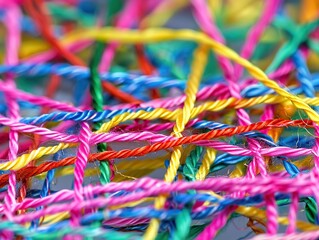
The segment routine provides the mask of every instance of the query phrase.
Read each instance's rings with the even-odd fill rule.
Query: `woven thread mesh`
[[[47,238],[174,239],[250,238],[255,234],[254,239],[315,239],[319,236],[317,202],[318,202],[319,122],[317,91],[319,87],[318,63],[319,45],[318,25],[319,4],[315,1],[215,1],[195,0],[139,1],[44,1],[26,0],[22,1],[0,1],[3,40],[0,91],[1,157],[0,168],[0,207],[1,215],[0,230],[3,240],[18,237],[29,239]]]

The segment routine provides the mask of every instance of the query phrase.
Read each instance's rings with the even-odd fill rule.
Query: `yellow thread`
[[[240,57],[237,53],[223,45],[213,40],[204,34],[190,30],[180,30],[158,29],[149,29],[144,31],[120,30],[113,28],[104,28],[100,29],[93,29],[87,30],[84,35],[82,30],[71,34],[64,39],[65,42],[73,42],[78,41],[81,39],[96,39],[102,41],[116,41],[124,43],[153,43],[161,41],[178,40],[193,41],[208,45],[217,54],[228,58],[246,68],[247,71],[255,78],[266,86],[272,89],[280,95],[291,101],[296,107],[305,111],[311,120],[312,120],[319,124],[319,115],[298,97],[288,92],[282,88],[274,81],[268,78],[266,74],[247,60]]]
[[[318,122],[319,119],[317,114],[304,102],[298,97],[294,96],[282,89],[274,82],[267,78],[265,74],[247,61],[246,62],[239,58],[226,48],[224,50],[223,48],[219,49],[218,43],[215,47],[215,51],[223,55],[221,52],[225,50],[226,52],[224,56],[226,56],[240,63],[247,68],[249,72],[267,86],[275,90],[275,91],[291,101],[297,107],[304,110],[312,120]],[[51,154],[60,149],[70,147],[75,145],[67,144],[60,144],[54,147],[44,148],[45,147],[39,148],[40,152],[36,150],[28,154],[26,154],[15,160],[23,162],[25,159],[22,157],[33,159],[37,159],[44,155]],[[248,208],[238,207],[237,211],[247,216],[251,215],[256,216],[256,214],[265,218],[264,212],[260,210],[252,208]],[[307,223],[299,222],[297,224],[298,227],[302,226],[304,228],[313,230],[319,227]],[[0,166],[5,170],[13,169],[9,163],[5,163]],[[110,124],[109,124],[108,128],[118,124],[123,120],[125,116]],[[279,218],[279,223],[287,224],[287,218]],[[181,123],[186,122],[192,117],[190,110],[188,120],[181,117]],[[172,158],[176,158],[180,157],[180,151],[176,150],[176,155],[172,154]],[[176,136],[180,136],[178,126],[184,126],[176,124],[177,133]],[[198,42],[202,42],[202,40],[197,40]],[[217,110],[223,109],[222,107]],[[136,115],[132,116],[136,118]]]
[[[245,207],[241,206],[236,209],[236,212],[245,216],[248,217],[252,218],[257,219],[265,223],[267,222],[264,219],[266,218],[266,214],[265,211],[259,209],[254,207]],[[309,231],[318,230],[319,228],[319,226],[306,222],[301,221],[297,221],[296,224],[297,228],[304,231]],[[289,221],[290,220],[286,217],[279,217],[278,220],[279,223],[283,225],[288,225]]]
[[[60,213],[59,213],[51,215],[46,215],[44,216],[44,220],[42,225],[44,225],[44,226],[48,224],[48,225],[51,224],[56,223],[65,219],[68,219],[70,216],[69,212],[62,212]]]
[[[48,155],[53,154],[62,149],[64,149],[70,147],[75,146],[75,144],[69,144],[61,143],[57,145],[52,147],[41,147],[29,153],[22,155],[15,160],[13,161],[2,163],[0,165],[1,170],[18,170],[22,168],[27,165],[27,164],[33,160],[39,159],[41,157],[45,155]]]
[[[237,164],[236,163],[235,168],[229,175],[230,178],[238,178],[244,176],[246,172],[246,164],[245,162],[241,162]]]
[[[111,206],[111,207],[109,208],[113,210],[122,208],[127,207],[133,207],[140,204],[147,202],[150,202],[154,200],[154,197],[147,197],[149,198],[144,198],[134,202],[130,202],[120,205]]]
[[[271,95],[262,96],[250,99],[246,99],[238,100],[234,98],[229,98],[229,99],[207,102],[199,106],[194,108],[191,112],[191,118],[195,117],[199,114],[205,111],[218,111],[230,106],[236,109],[241,108],[248,107],[262,103],[273,104],[285,101],[285,98],[279,96]],[[150,120],[159,118],[172,121],[176,119],[176,115],[180,113],[180,109],[172,111],[164,109],[156,109],[151,112],[140,111],[135,113],[126,113],[116,116],[110,120],[110,122],[103,124],[99,130],[94,133],[108,132],[111,128],[121,123],[122,122],[139,118],[140,119]],[[42,147],[27,154],[23,154],[13,161],[4,163],[0,163],[0,170],[18,170],[26,166],[30,161],[38,159],[42,157],[42,156],[54,154],[55,153],[62,149],[77,146],[77,144],[71,144],[61,143],[55,146],[49,147]],[[313,106],[319,106],[319,98],[317,97],[312,99],[310,98],[301,98],[306,103]]]
[[[164,167],[164,160],[168,159],[170,155],[166,154],[162,156],[155,158],[140,160],[141,159],[131,160],[126,160],[121,162],[116,165],[118,169],[126,175],[133,176],[137,177],[137,175],[142,173],[144,176],[153,171],[159,168]],[[56,169],[55,176],[57,177],[69,175],[73,175],[74,173],[74,166],[67,166],[65,167]],[[89,168],[85,169],[85,177],[90,177],[88,176],[97,175],[93,173],[97,173],[97,169],[95,168]],[[126,180],[127,180],[127,178],[115,175],[114,179],[111,181],[118,182]],[[39,174],[41,175],[37,175],[38,179],[43,179],[47,176],[44,174]],[[145,170],[144,175],[143,173]]]
[[[254,207],[248,207],[240,206],[234,211],[242,215],[250,218],[257,219],[262,222],[266,224],[266,215],[265,211],[259,209]],[[213,160],[211,160],[215,158],[216,151],[214,149],[208,148],[207,151],[206,155],[203,160],[203,162],[196,176],[197,181],[198,180],[204,180],[209,172],[208,163],[212,164]],[[296,225],[298,229],[299,229],[303,231],[311,231],[317,229],[319,229],[319,227],[313,224],[306,222],[301,221],[297,221]],[[312,157],[307,157],[307,158],[294,162],[296,166],[301,167],[305,165],[308,167],[312,164],[311,163]],[[288,225],[289,221],[287,217],[279,217],[278,220],[279,223],[284,225]],[[224,198],[214,192],[208,191],[206,192],[208,193],[216,197],[217,198],[222,199]],[[274,167],[272,167],[272,170],[279,170]],[[205,162],[204,160],[207,155],[207,159]],[[212,155],[209,158],[208,155]],[[207,166],[202,166],[205,164]],[[282,167],[283,169],[283,166],[279,166]]]
[[[55,177],[58,177],[70,175],[74,175],[74,166],[64,166],[66,167],[56,169],[55,173]],[[85,171],[85,175],[83,176],[87,177],[95,175],[98,175],[99,171],[95,168],[86,168]],[[46,174],[42,174],[37,177],[40,179],[44,179],[46,178]]]
[[[232,25],[240,23],[241,24],[252,24],[257,20],[259,16],[260,10],[263,6],[263,2],[259,0],[258,1],[254,0],[242,0],[244,1],[231,0],[231,1],[227,3],[227,8],[224,9],[225,13],[226,22],[232,24]]]
[[[202,161],[202,165],[200,167],[196,175],[196,179],[200,180],[204,180],[208,174],[210,170],[210,167],[213,163],[216,157],[216,150],[211,148],[207,148],[206,153]]]
[[[256,219],[263,222],[266,217],[265,213],[257,208],[240,206],[236,210],[236,212],[244,216]],[[311,168],[313,165],[313,159],[311,156],[303,159],[295,161],[294,164],[299,168]],[[58,214],[45,216],[44,223],[52,223],[57,222],[61,219],[70,217],[64,213],[60,213]],[[297,224],[297,226],[300,230],[307,231],[313,230],[316,226],[305,222],[299,221]],[[208,172],[206,167],[204,168],[201,167],[196,175],[196,179],[201,180],[205,179]],[[127,203],[125,206],[133,207],[137,205],[141,204],[147,201],[151,201],[153,198],[146,198],[141,200]],[[122,162],[120,163],[122,168],[129,168],[135,161],[138,165],[142,161],[132,160],[133,161]],[[277,165],[275,166],[270,166],[270,171],[272,172],[284,170],[284,167],[281,165]],[[287,218],[281,217],[279,219],[279,223],[285,225],[289,224]],[[223,198],[217,194],[210,191],[206,192],[220,199]],[[116,206],[112,206],[112,209],[122,208],[125,205],[118,205]],[[214,152],[215,150],[209,147],[210,154]],[[160,157],[162,160],[167,158],[167,156]],[[148,163],[152,159],[148,159],[145,163]],[[214,154],[212,157],[207,159],[214,159]],[[142,168],[144,163],[140,164]],[[150,162],[150,163],[151,166],[154,163]],[[204,165],[204,158],[202,163]]]
[[[196,99],[196,94],[198,90],[200,81],[202,76],[204,72],[207,61],[208,55],[208,50],[207,46],[200,45],[195,51],[194,58],[191,69],[191,73],[185,90],[186,100],[185,98],[184,106],[181,113],[177,115],[176,122],[173,129],[173,135],[176,137],[182,137],[182,133],[185,128],[185,126],[191,117],[191,112],[195,105]],[[165,182],[172,182],[177,174],[177,171],[180,165],[180,161],[182,149],[183,147],[179,146],[174,148],[171,157],[170,164],[164,177]],[[149,226],[146,230],[144,237],[144,239],[155,239],[157,234],[160,223],[158,219],[152,219]],[[155,208],[158,209],[163,208],[166,198],[165,196],[159,196],[155,201]]]

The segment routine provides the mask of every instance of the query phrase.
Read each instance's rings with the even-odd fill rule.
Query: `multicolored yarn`
[[[3,25],[3,48],[0,67],[2,82],[0,86],[0,172],[0,229],[1,239],[196,239],[280,239],[319,239],[318,203],[319,199],[319,66],[319,2],[311,0],[291,1],[271,0],[267,1],[167,0],[94,1],[82,0],[14,0],[0,2],[0,19]],[[234,227],[237,223],[246,225],[245,229]]]

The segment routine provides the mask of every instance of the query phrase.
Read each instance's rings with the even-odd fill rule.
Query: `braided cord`
[[[93,109],[98,112],[103,111],[103,98],[102,91],[101,82],[98,71],[98,65],[102,56],[104,45],[103,43],[97,43],[96,45],[95,43],[94,55],[90,63],[91,81],[90,88],[90,92],[92,97],[92,101]],[[100,180],[102,184],[106,184],[106,183],[110,182],[111,171],[110,169],[109,162],[107,161],[102,161],[104,162],[100,162],[100,170],[101,176]],[[107,147],[106,143],[101,143],[97,145],[98,152],[102,152],[106,151]],[[96,122],[92,125],[95,131],[101,127],[102,126],[102,122]]]
[[[210,131],[207,133],[199,134],[187,137],[180,137],[179,139],[169,140],[163,143],[159,142],[151,145],[139,148],[133,149],[132,151],[125,149],[117,152],[115,151],[108,151],[101,153],[91,154],[89,159],[96,158],[96,159],[109,158],[129,157],[130,156],[144,155],[150,152],[156,151],[162,149],[166,149],[170,147],[178,146],[183,144],[225,136],[231,136],[235,134],[239,134],[252,131],[260,130],[271,127],[298,126],[311,127],[312,121],[302,120],[289,120],[275,119],[249,125]],[[8,169],[18,170],[26,166],[30,161],[35,160],[45,155],[53,154],[62,149],[67,149],[65,148],[76,146],[76,144],[71,144],[59,143],[61,144],[51,147],[41,147],[31,152],[18,157],[15,161],[0,163],[0,170],[10,170]],[[52,167],[55,165],[61,165],[70,164],[74,161],[75,157],[70,157],[57,162],[51,162],[48,164]]]
[[[33,117],[21,118],[20,122],[27,124],[37,125],[52,121],[53,122],[57,122],[65,120],[71,120],[76,122],[83,121],[91,121],[95,122],[100,121],[104,119],[108,119],[120,114],[128,112],[129,113],[143,111],[149,112],[149,115],[145,115],[145,112],[140,112],[137,116],[132,114],[128,119],[129,120],[143,116],[144,119],[152,120],[152,116],[154,113],[157,117],[158,111],[164,111],[163,118],[167,120],[173,121],[176,119],[176,115],[180,110],[154,109],[150,107],[146,107],[144,108],[139,108],[135,110],[128,109],[114,110],[115,111],[106,110],[101,112],[97,112],[93,110],[91,110],[80,112],[55,112],[48,114],[41,115],[37,117]],[[281,96],[275,95],[265,95],[261,96],[249,98],[237,99],[232,97],[227,99],[223,99],[214,101],[208,101],[195,107],[194,108],[191,113],[191,118],[194,118],[203,112],[208,111],[216,112],[226,108],[232,108],[236,109],[243,108],[248,108],[260,104],[275,104],[282,103],[286,102],[285,98]],[[309,98],[301,96],[299,97],[306,103],[311,106],[319,106],[319,97]],[[106,125],[101,125],[107,129]],[[171,111],[171,114],[167,114],[167,113]],[[103,132],[102,128],[99,132]],[[163,116],[159,116],[160,119]]]
[[[200,180],[204,180],[209,172],[210,172],[211,165],[213,164],[216,157],[216,150],[215,150],[212,148],[207,148],[206,152],[203,158],[202,163],[196,174],[196,179]]]
[[[99,41],[95,43],[95,47],[93,51],[93,56],[89,65],[90,65],[91,80],[90,83],[90,92],[92,97],[92,101],[93,109],[98,112],[103,111],[103,98],[101,82],[100,76],[98,71],[98,67],[103,55],[103,52],[105,48],[105,44]],[[108,6],[106,16],[106,24],[109,25],[115,14],[119,11],[122,6],[122,0],[114,2],[115,1],[108,1]],[[108,161],[104,161],[100,163],[100,171],[101,175],[100,180],[102,184],[110,183],[111,171]],[[103,152],[107,150],[107,145],[104,143],[99,143],[97,147],[98,152]],[[92,125],[95,131],[99,129],[102,125],[102,122],[97,122]]]
[[[8,33],[6,41],[7,43],[7,47],[5,61],[6,64],[15,64],[19,61],[18,58],[18,51],[20,43],[20,26],[19,22],[21,15],[20,9],[16,3],[12,3],[6,11],[5,16],[6,20],[5,23]],[[11,218],[13,214],[11,206],[16,203],[16,173],[11,170],[10,172],[8,190],[4,200],[5,204],[5,211],[6,217]],[[8,157],[11,162],[16,159],[19,147],[18,142],[18,132],[10,129],[9,136],[9,148]],[[19,106],[14,95],[10,94],[6,94],[5,96],[8,107],[8,115],[13,119],[19,119]],[[15,89],[16,85],[14,80],[14,76],[11,74],[6,76],[6,83],[10,88]],[[7,234],[6,238],[12,238],[11,234]]]
[[[199,159],[203,151],[203,149],[201,146],[197,146],[189,155],[186,160],[185,164],[183,167],[183,174],[188,181],[193,181],[196,179],[195,177],[197,173],[197,169],[196,166]]]
[[[84,36],[83,32],[70,35],[66,38],[67,42],[73,42],[80,39],[90,39],[95,38],[102,41],[116,41],[124,43],[152,43],[161,41],[178,40],[194,41],[198,43],[205,44],[210,47],[219,55],[230,59],[242,66],[255,78],[263,84],[289,100],[298,108],[305,111],[311,120],[319,123],[319,115],[298,97],[288,92],[281,87],[274,81],[268,78],[266,74],[247,60],[240,57],[237,53],[223,45],[211,39],[207,36],[201,33],[195,32],[191,30],[180,30],[158,29],[150,29],[142,31],[119,31],[118,29],[110,28],[95,30],[97,29],[89,29]]]
[[[284,14],[287,3],[274,0],[252,4],[251,0],[229,0],[229,7],[221,0],[108,1],[87,3],[70,0],[47,3],[43,0],[25,0],[20,3],[2,2],[0,6],[4,11],[3,21],[7,30],[5,64],[0,66],[0,71],[6,84],[0,84],[0,90],[6,103],[0,106],[0,142],[2,146],[0,168],[0,207],[3,218],[0,224],[0,238],[68,238],[155,239],[212,239],[228,224],[228,220],[242,216],[249,218],[248,226],[257,234],[266,232],[271,237],[281,239],[282,235],[278,234],[279,224],[287,226],[284,238],[316,238],[319,234],[318,220],[319,182],[319,126],[319,97],[315,97],[319,89],[319,74],[315,72],[318,49],[319,23],[317,12],[319,5],[302,0],[298,24]],[[192,7],[194,18],[202,32],[186,29],[153,28],[165,23],[186,6]],[[62,79],[60,89],[55,89],[49,84],[47,91],[54,93],[41,97],[40,87],[52,75]],[[298,221],[300,203],[304,203],[308,222]],[[288,217],[280,217],[278,209],[289,205]],[[71,97],[64,94],[70,84],[75,86]],[[157,175],[166,168],[163,181],[152,176]],[[65,177],[75,179],[68,188],[69,182],[58,182]],[[19,47],[21,30],[27,33]],[[239,55],[233,51],[245,41]],[[259,122],[252,123],[258,116],[262,116]],[[24,14],[19,13],[20,5],[25,10]],[[91,148],[97,147],[97,152],[91,153]],[[52,99],[62,97],[65,102]],[[77,19],[83,11],[83,20]],[[43,189],[35,187],[40,182]],[[301,230],[311,233],[295,233]],[[16,197],[17,188],[21,196]],[[217,176],[225,172],[227,176]]]
[[[201,45],[194,51],[194,59],[192,64],[191,71],[185,92],[186,97],[184,105],[181,114],[177,115],[176,122],[173,129],[173,135],[179,138],[182,137],[182,133],[187,123],[191,117],[191,112],[195,105],[196,98],[196,94],[198,90],[200,81],[205,68],[208,56],[208,50],[207,46]],[[179,145],[179,147],[174,148],[171,157],[170,164],[164,177],[165,182],[172,182],[177,174],[177,171],[180,165],[180,160],[182,149]],[[144,237],[146,239],[153,239],[156,237],[159,226],[159,220],[155,219],[152,219],[149,226],[146,231]],[[159,196],[155,201],[155,209],[161,209],[164,205],[166,198],[163,196]]]

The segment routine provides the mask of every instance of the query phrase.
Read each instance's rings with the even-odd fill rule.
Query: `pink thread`
[[[212,220],[211,224],[206,227],[203,232],[202,231],[196,239],[199,240],[213,239],[217,233],[219,229],[223,227],[226,223],[229,215],[237,208],[235,207],[230,207],[218,214],[217,215],[213,221]]]
[[[254,49],[255,51],[256,46],[260,39],[262,34],[269,25],[273,18],[275,14],[277,9],[281,3],[281,0],[269,0],[265,2],[265,9],[262,14],[262,15],[258,21],[250,30],[248,34],[247,39],[244,44],[242,48],[240,56],[246,59],[248,59],[252,56]],[[234,69],[235,79],[239,79],[241,77],[243,70],[242,66],[236,63]]]
[[[5,22],[7,33],[6,43],[6,47],[5,64],[14,64],[18,63],[18,51],[20,44],[20,28],[19,23],[21,15],[20,10],[16,4],[13,1],[7,8],[5,14]],[[5,198],[6,213],[5,211],[6,216],[10,219],[12,213],[11,206],[16,202],[15,198],[16,194],[16,176],[14,171],[11,171],[9,178],[8,194]],[[10,130],[9,135],[10,140],[9,143],[9,148],[8,157],[10,161],[15,160],[17,155],[18,149],[18,133],[14,131]],[[19,119],[19,109],[18,105],[14,96],[5,95],[7,103],[8,109],[8,114],[10,118],[15,119]],[[7,74],[6,80],[7,86],[14,89],[15,87],[15,83],[12,75]]]
[[[90,150],[89,141],[91,136],[91,132],[90,127],[88,123],[85,122],[81,124],[81,128],[79,136],[80,145],[77,151],[77,158],[75,163],[74,180],[74,196],[75,194],[74,204],[77,205],[83,200],[82,193],[81,195],[84,175],[84,170],[86,166]],[[71,223],[74,227],[79,225],[80,212],[72,209],[71,214]]]
[[[224,40],[217,27],[215,27],[213,19],[211,18],[206,6],[205,1],[201,0],[192,0],[195,10],[195,15],[200,25],[204,30],[207,34],[219,42],[224,43]],[[266,176],[267,174],[266,167],[260,152],[261,145],[255,140],[251,139],[247,139],[249,146],[255,153],[253,160],[247,169],[247,173],[246,178],[252,178],[255,174],[256,164],[259,168],[261,176]],[[236,82],[237,78],[230,62],[228,59],[218,57],[217,59],[220,65],[224,72],[226,81],[229,83],[229,89],[232,96],[241,99],[240,92],[240,87]],[[212,222],[212,224],[205,228],[201,235],[203,236],[213,234],[212,237],[216,233],[219,228],[217,227],[223,227],[217,224],[223,222],[225,223],[223,214],[221,213],[220,219]],[[237,114],[239,121],[240,125],[250,124],[250,120],[249,116],[244,109],[238,109]],[[269,11],[275,12],[277,6],[272,5],[265,9],[264,15],[268,16]],[[257,34],[250,34],[246,42],[249,42],[257,40]],[[250,53],[244,47],[246,54]],[[227,214],[225,211],[225,219]],[[267,26],[266,21],[264,26]],[[254,28],[253,31],[257,31]]]
[[[73,209],[92,208],[101,207],[107,205],[109,206],[122,204],[130,202],[137,201],[146,197],[173,192],[183,192],[192,189],[196,190],[223,191],[227,193],[242,191],[252,195],[261,194],[273,196],[273,192],[290,193],[300,192],[298,194],[311,194],[311,188],[317,184],[309,180],[310,174],[304,174],[292,179],[286,179],[274,177],[257,177],[254,179],[241,178],[237,179],[231,179],[220,177],[208,179],[198,182],[175,182],[170,184],[163,181],[148,178],[144,178],[131,182],[111,183],[101,186],[91,186],[90,193],[97,195],[114,192],[122,190],[131,191],[130,195],[118,197],[99,198],[87,201],[81,201],[80,205],[75,202],[65,204],[60,202],[73,199],[75,195],[73,190],[63,190],[59,192],[41,199],[24,199],[22,203],[17,203],[15,210],[26,208],[37,207],[43,205],[48,207],[35,213],[28,213],[14,217],[14,221],[23,223],[48,214],[52,214]],[[81,192],[82,196],[86,192],[85,187],[83,187]],[[47,206],[54,202],[53,206]],[[137,193],[133,191],[140,189]],[[234,209],[229,208],[229,212]],[[274,216],[271,210],[271,216]],[[217,220],[222,222],[223,220]],[[276,226],[272,228],[276,229]],[[225,217],[221,216],[222,219]]]
[[[278,227],[278,214],[276,206],[276,202],[273,193],[265,195],[266,212],[267,220],[267,233],[271,235],[275,235],[277,231]]]
[[[115,24],[116,27],[122,29],[128,28],[133,25],[136,20],[137,20],[137,16],[139,7],[138,0],[130,0],[132,1],[128,1],[120,15],[118,20]],[[117,48],[119,44],[117,43],[111,42],[105,50],[103,54],[101,62],[99,67],[99,71],[103,72],[107,72],[109,69],[111,65],[116,49]]]
[[[20,10],[17,6],[15,0],[6,7],[5,18],[5,24],[7,33],[6,42],[6,51],[4,63],[9,64],[14,64],[18,63],[18,51],[20,44],[20,28],[19,23],[21,15]],[[12,211],[12,205],[16,203],[16,188],[16,175],[14,171],[10,171],[8,188],[7,193],[4,199],[5,206],[4,211],[5,216],[10,220],[13,217],[14,211]],[[18,133],[10,129],[9,136],[9,146],[8,157],[10,161],[14,160],[16,158],[19,146],[18,145]],[[19,107],[14,96],[9,96],[5,94],[8,110],[8,114],[10,118],[15,119],[19,119]],[[11,74],[7,74],[5,81],[10,88],[15,88],[14,76]],[[14,234],[5,230],[1,235],[5,238],[12,238]]]
[[[287,235],[295,233],[296,229],[296,224],[298,211],[299,201],[299,197],[297,192],[291,194],[291,203],[289,211],[289,217],[288,215],[289,222],[288,227],[286,233]]]

